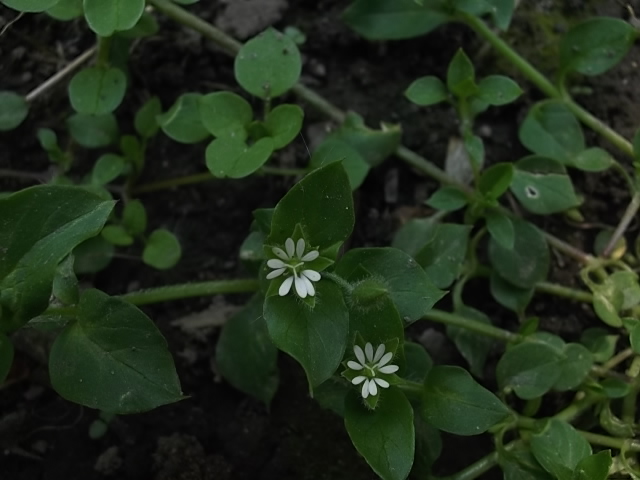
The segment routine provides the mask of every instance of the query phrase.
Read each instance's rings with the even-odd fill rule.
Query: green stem
[[[581,302],[590,303],[593,301],[593,295],[589,292],[547,282],[538,282],[535,286],[536,291],[553,295]]]
[[[515,342],[522,339],[521,335],[490,325],[455,314],[435,309],[433,309],[426,314],[422,319],[459,327],[490,337],[507,342]]]
[[[622,438],[617,438],[585,431],[579,430],[577,431],[588,441],[592,444],[621,450],[626,447],[627,451],[636,452],[640,452],[640,442]]]
[[[338,275],[324,270],[321,274],[323,278],[327,278],[335,283],[344,290],[345,293],[350,294],[353,290],[353,286],[348,282],[344,279]]]
[[[260,282],[256,279],[240,279],[238,280],[226,280],[181,284],[148,289],[130,293],[119,296],[120,298],[138,306],[188,298],[229,293],[248,293],[258,291]]]
[[[109,65],[109,59],[112,40],[112,36],[106,37],[98,36],[98,40],[97,42],[98,46],[96,62],[98,66],[105,67]]]
[[[494,451],[460,471],[452,475],[445,477],[430,477],[431,480],[474,480],[476,479],[498,465],[499,456],[497,451]],[[504,448],[511,451],[520,441],[515,441],[506,445]]]
[[[608,257],[612,252],[621,238],[625,233],[630,224],[637,214],[640,209],[640,192],[636,192],[633,196],[624,214],[606,246],[603,252],[603,257]]]
[[[459,18],[496,49],[497,52],[509,61],[530,81],[549,97],[553,99],[560,99],[579,120],[627,155],[633,157],[633,145],[624,138],[570,98],[565,95],[549,81],[547,77],[532,65],[488,27],[486,23],[478,17],[459,11]]]
[[[596,261],[595,257],[584,252],[550,234],[544,232],[545,237],[550,245],[568,256],[586,265],[592,264]]]

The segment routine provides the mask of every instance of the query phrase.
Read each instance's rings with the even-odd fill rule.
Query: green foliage
[[[448,90],[460,98],[467,98],[479,92],[479,88],[475,82],[475,70],[473,65],[468,57],[461,48],[459,49],[449,64],[447,72],[447,84]]]
[[[165,134],[177,142],[189,144],[193,143],[197,143],[209,137],[209,133],[202,122],[200,114],[200,103],[203,96],[195,93],[187,93],[180,96],[171,108],[167,112],[156,117],[159,124]]]
[[[280,149],[286,146],[299,134],[302,126],[304,115],[303,110],[299,107],[295,105],[290,105],[284,104],[278,106],[267,114],[265,118],[264,125],[266,129],[273,141],[274,149]]]
[[[145,206],[138,200],[133,200],[126,204],[123,210],[122,219],[122,223],[127,232],[133,235],[139,235],[145,232],[147,227],[147,216]]]
[[[499,163],[494,165],[493,165],[482,172],[478,182],[478,191],[490,202],[497,200],[503,193],[507,191],[512,180],[514,171],[513,165],[510,163]]]
[[[236,137],[224,136],[212,141],[208,146],[205,154],[207,167],[214,176],[221,177],[240,178],[248,176],[264,165],[274,151],[274,142],[270,137],[266,137],[259,140],[249,147],[242,139]]]
[[[515,239],[515,235],[513,223],[510,217],[502,212],[497,210],[490,210],[485,213],[486,226],[491,238],[506,250],[513,250]]]
[[[158,118],[162,111],[162,106],[159,99],[156,97],[151,97],[137,112],[134,119],[134,125],[137,133],[144,138],[150,138],[154,136],[159,129]]]
[[[78,113],[92,115],[103,115],[113,112],[121,103],[125,95],[127,79],[125,75],[120,69],[112,67],[90,67],[76,73],[69,84],[69,98],[72,106]]]
[[[465,225],[449,224],[444,223],[435,225],[427,231],[424,246],[413,256],[424,269],[429,279],[439,288],[447,288],[456,280],[461,270],[465,257],[471,228]]]
[[[223,91],[210,94],[200,97],[199,102],[200,112],[202,123],[209,133],[217,137],[221,137],[228,136],[233,137],[241,134],[253,118],[253,112],[249,103],[244,99],[238,95],[230,92]]]
[[[128,30],[134,27],[144,12],[145,0],[112,0],[108,1],[100,0],[83,0],[84,12],[86,20],[90,28],[97,34],[104,37],[110,36],[116,32]]]
[[[122,174],[125,168],[125,159],[119,155],[107,153],[99,157],[93,168],[91,175],[91,182],[97,185],[105,185],[116,179],[116,178]]]
[[[12,130],[18,126],[24,121],[28,114],[29,107],[24,98],[10,91],[0,91],[0,132]]]
[[[54,6],[59,0],[3,0],[0,2],[10,8],[23,12],[30,12],[35,13],[44,11]]]
[[[100,291],[91,289],[84,291],[78,305],[76,320],[70,323],[58,337],[53,345],[49,361],[49,368],[52,385],[61,396],[82,405],[118,414],[142,412],[183,398],[174,365],[165,340],[150,319],[134,306],[120,299],[110,297]]]
[[[182,250],[179,242],[175,235],[169,231],[161,228],[152,232],[146,242],[142,257],[144,263],[157,269],[162,270],[171,268],[177,264],[180,259],[182,254]]]
[[[447,335],[455,344],[458,350],[468,363],[472,374],[480,378],[484,378],[484,368],[487,357],[495,342],[489,338],[480,337],[475,333],[463,328],[451,325],[447,325]],[[491,320],[487,315],[476,309],[463,305],[456,307],[455,313],[466,318],[472,319],[480,323],[491,325]]]
[[[83,15],[83,0],[59,0],[56,4],[46,10],[46,13],[53,18],[63,21],[68,21]]]
[[[67,127],[71,135],[76,142],[82,146],[88,148],[99,148],[106,147],[116,142],[119,135],[119,131],[117,122],[113,114],[99,115],[97,116],[77,113],[67,118]]]
[[[417,79],[409,86],[405,92],[405,96],[412,102],[420,106],[428,106],[447,101],[449,97],[448,91],[444,83],[438,78],[434,76],[426,76]]]
[[[309,165],[310,169],[316,169],[333,162],[341,162],[347,174],[352,189],[355,190],[362,184],[370,169],[369,165],[357,150],[344,141],[330,138],[320,144],[317,149],[313,152]]]
[[[283,94],[296,84],[300,76],[302,63],[299,51],[294,41],[289,37],[271,28],[245,43],[238,53],[235,60],[234,69],[236,79],[242,88],[252,95],[265,99],[275,98]]]
[[[516,82],[506,76],[498,75],[491,75],[480,80],[478,87],[478,92],[477,97],[482,101],[493,106],[501,106],[511,103],[517,99],[523,92]]]
[[[427,200],[426,204],[435,209],[445,211],[453,211],[461,209],[467,205],[468,199],[466,195],[457,188],[453,187],[445,186],[439,189]]]

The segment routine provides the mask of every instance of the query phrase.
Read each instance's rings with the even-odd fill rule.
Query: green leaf
[[[493,7],[490,11],[496,25],[501,30],[506,31],[509,27],[516,4],[515,0],[484,0]]]
[[[157,20],[151,13],[145,11],[132,28],[118,33],[118,36],[124,39],[129,39],[133,40],[152,36],[158,33],[159,27]]]
[[[593,327],[594,328],[589,328],[582,332],[580,342],[592,353],[594,361],[599,363],[603,363],[609,360],[615,353],[616,345],[619,335],[613,335],[603,328]]]
[[[417,320],[427,313],[437,301],[443,297],[445,293],[434,286],[415,260],[406,253],[394,248],[361,248],[351,250],[345,254],[336,267],[336,273],[349,281],[354,282],[367,277],[372,277],[379,280],[385,287],[388,294],[394,302],[404,322],[412,322]]]
[[[545,422],[542,431],[531,436],[530,444],[532,453],[545,470],[553,475],[559,480],[571,480],[575,469],[580,461],[592,454],[591,448],[587,440],[581,435],[567,422],[555,419],[550,419]]]
[[[363,182],[369,172],[370,167],[357,150],[345,142],[337,139],[328,138],[319,145],[312,155],[309,164],[309,169],[316,169],[333,162],[341,162],[347,174],[352,190],[356,190]]]
[[[147,139],[155,136],[159,129],[159,126],[157,118],[162,112],[162,106],[158,97],[152,97],[137,111],[134,120],[134,126],[137,133],[142,137]]]
[[[494,240],[504,248],[511,251],[514,247],[515,237],[513,224],[509,216],[498,210],[490,210],[486,212],[485,217],[487,229]]]
[[[202,123],[209,133],[217,137],[228,135],[233,136],[237,135],[244,130],[253,119],[253,111],[250,104],[243,98],[234,93],[226,91],[221,91],[202,96],[199,101],[199,109]]]
[[[353,200],[351,190],[345,170],[340,163],[336,162],[325,166],[310,173],[293,187],[289,191],[278,203],[273,214],[271,231],[266,243],[273,245],[283,245],[287,238],[291,237],[297,224],[301,224],[309,245],[318,246],[322,249],[344,242],[353,230],[354,220]]]
[[[347,395],[351,390],[351,388],[346,380],[341,378],[333,377],[314,389],[314,400],[324,409],[330,410],[342,417],[344,417],[345,411],[345,400]]]
[[[55,276],[53,281],[52,290],[53,295],[61,302],[66,305],[73,305],[79,302],[79,294],[78,281],[75,274],[74,267],[74,260],[73,255],[68,255],[57,267]]]
[[[56,4],[60,0],[3,0],[0,2],[10,8],[23,12],[36,13],[44,11],[50,8]]]
[[[201,121],[199,106],[202,95],[195,93],[186,93],[179,97],[169,111],[157,117],[157,121],[165,134],[177,142],[189,144],[199,142],[211,136]]]
[[[174,364],[165,340],[153,322],[142,312],[134,306],[121,299],[109,296],[97,290],[90,289],[83,292],[77,311],[77,320],[68,325],[56,340],[52,348],[49,361],[49,371],[53,387],[63,398],[85,406],[119,414],[139,413],[183,399]]]
[[[464,436],[481,434],[493,426],[507,419],[511,414],[509,409],[492,393],[473,380],[470,374],[462,368],[453,366],[436,366],[429,372],[425,385],[422,403],[420,407],[422,415],[429,423],[437,428],[446,432]]]
[[[429,354],[422,345],[405,340],[404,345],[405,361],[406,365],[403,377],[407,380],[422,383],[425,381],[429,372],[433,366],[433,361]]]
[[[24,121],[28,114],[29,106],[24,98],[10,91],[0,91],[0,132],[12,130],[18,126]]]
[[[512,163],[497,163],[483,171],[478,182],[478,189],[483,196],[488,200],[497,200],[503,193],[507,191],[512,180],[514,169]]]
[[[512,388],[518,397],[527,400],[537,398],[548,392],[559,379],[561,374],[558,364],[563,358],[558,349],[546,343],[527,341],[508,349],[497,364],[496,375],[500,388]]]
[[[491,237],[489,244],[489,256],[492,266],[501,277],[514,285],[523,289],[533,288],[537,282],[542,281],[547,277],[550,263],[550,253],[545,237],[533,224],[521,219],[513,218],[512,221],[515,237],[513,249],[506,249]]]
[[[91,29],[97,34],[104,37],[110,37],[114,32],[128,30],[134,27],[143,13],[145,5],[145,0],[84,0],[84,9],[86,21]]]
[[[14,352],[13,346],[10,341],[8,337],[2,333],[0,333],[0,385],[2,385],[9,373],[11,366],[13,362]]]
[[[607,480],[609,477],[609,471],[613,462],[610,450],[604,450],[584,458],[577,463],[572,479],[573,480]]]
[[[134,239],[122,226],[118,225],[107,225],[102,229],[101,235],[106,241],[113,245],[120,246],[128,246],[134,244]]]
[[[81,114],[74,114],[67,119],[67,127],[71,135],[76,142],[82,146],[88,148],[100,148],[108,146],[116,142],[117,138],[119,137],[118,124],[113,114],[109,114],[97,116]]]
[[[228,136],[223,136],[212,141],[208,146],[205,154],[207,167],[212,174],[217,177],[243,178],[255,172],[266,163],[273,152],[274,148],[274,144],[272,139],[268,137],[262,138],[249,147],[241,138],[235,138]]]
[[[536,154],[556,160],[562,164],[568,166],[574,166],[574,158],[585,150],[585,144],[583,132],[579,122],[572,112],[559,100],[547,100],[538,103],[531,108],[519,129],[519,139],[524,146]]]
[[[375,410],[371,411],[363,405],[358,395],[352,392],[347,396],[345,407],[345,426],[351,440],[358,451],[365,459],[374,472],[384,480],[403,480],[409,475],[414,461],[415,441],[413,410],[409,402],[401,391],[393,387],[384,392],[383,399]]]
[[[480,171],[484,165],[485,155],[484,145],[483,141],[479,136],[468,133],[470,132],[465,132],[463,139],[463,143],[469,159],[474,164],[476,169]]]
[[[392,242],[392,247],[397,248],[405,252],[414,257],[423,247],[434,239],[438,224],[438,222],[431,218],[421,218],[417,219],[412,219],[405,223],[396,233]]]
[[[437,461],[441,454],[442,450],[442,441],[440,431],[426,422],[419,416],[414,416],[415,440],[415,458],[412,470],[412,474],[416,475],[416,478],[428,478],[432,471],[433,464]]]
[[[501,305],[515,312],[521,316],[533,297],[534,291],[534,287],[524,289],[515,286],[503,279],[493,271],[490,278],[490,285],[491,293],[495,300]]]
[[[467,205],[468,201],[466,194],[456,187],[444,186],[438,189],[426,202],[427,205],[437,210],[446,211],[446,212],[455,211],[460,209]]]
[[[0,199],[0,243],[3,247],[3,254],[0,258],[0,285],[2,312],[0,320],[0,331],[10,331],[20,326],[47,308],[57,265],[77,245],[98,233],[107,219],[113,207],[114,201],[105,201],[79,187],[55,186],[35,186]]]
[[[557,480],[552,477],[546,472],[542,468],[530,452],[529,450],[525,450],[521,448],[507,452],[502,453],[499,463],[504,473],[504,480]]]
[[[399,146],[401,141],[401,130],[399,125],[391,125],[383,124],[381,130],[375,130],[366,126],[362,117],[354,113],[348,113],[344,123],[327,138],[327,140],[339,140],[344,142],[351,146],[362,156],[371,167],[376,166],[383,162],[389,156],[394,153]]]
[[[75,74],[69,84],[69,98],[72,106],[79,114],[102,115],[113,112],[121,103],[125,95],[127,83],[126,76],[120,69],[112,67],[88,67]]]
[[[264,316],[271,337],[277,347],[297,360],[305,370],[311,388],[319,385],[333,375],[340,364],[346,348],[349,328],[349,320],[346,306],[340,289],[330,281],[321,280],[315,284],[317,297],[322,299],[311,309],[293,296],[268,296],[264,305]]]
[[[638,276],[635,272],[627,271],[617,271],[610,275],[607,281],[612,283],[615,289],[621,292],[623,296],[621,307],[621,310],[628,310],[640,304],[640,285],[638,281]]]
[[[68,21],[83,15],[83,0],[59,0],[56,4],[46,10],[46,13],[53,18],[62,21]]]
[[[502,106],[514,102],[523,92],[516,82],[508,77],[499,75],[492,75],[484,78],[479,82],[477,95],[480,100],[490,105],[497,106]]]
[[[426,76],[417,79],[408,87],[404,94],[407,99],[420,106],[430,106],[448,100],[449,96],[446,86],[438,77],[432,76]]]
[[[99,272],[108,266],[113,257],[114,251],[114,246],[106,241],[102,236],[97,236],[87,240],[76,247],[73,251],[74,259],[75,257],[74,268],[76,274],[87,274]]]
[[[555,161],[544,157],[530,156],[517,162],[511,185],[511,190],[523,206],[532,213],[544,215],[565,211],[580,204],[580,202],[576,196],[571,179],[567,174],[563,166]]]
[[[304,113],[302,109],[296,105],[283,104],[278,106],[267,114],[264,123],[265,126],[274,143],[274,149],[281,149],[293,141],[300,132],[303,123]]]
[[[593,147],[594,148],[589,148],[581,152],[573,158],[572,166],[583,171],[594,172],[599,172],[607,170],[614,164],[614,160],[610,154],[601,148]]]
[[[627,21],[616,18],[599,17],[584,21],[573,27],[562,37],[560,45],[560,62],[565,72],[576,71],[589,76],[594,76],[605,72],[621,61],[635,41],[637,30]]]
[[[127,203],[123,209],[122,224],[129,234],[134,235],[139,235],[145,232],[147,227],[147,216],[145,207],[140,200],[132,200]]]
[[[114,180],[123,173],[125,166],[124,158],[115,154],[108,153],[101,156],[97,161],[92,169],[91,178],[92,183],[96,185],[105,185]]]
[[[157,269],[162,270],[171,268],[177,264],[181,257],[182,252],[180,244],[175,235],[166,229],[157,229],[151,233],[144,248],[142,258],[145,264],[149,265]]]
[[[235,58],[234,69],[236,79],[242,88],[253,95],[263,99],[274,98],[283,94],[296,84],[300,76],[302,63],[299,51],[294,41],[288,36],[284,35],[273,28],[269,28],[243,45]]]
[[[268,406],[276,392],[278,385],[277,350],[270,338],[262,314],[263,296],[255,295],[243,309],[229,320],[222,329],[216,348],[216,363],[221,374],[229,383],[239,390],[260,400]]]
[[[589,373],[594,363],[593,356],[589,350],[581,344],[575,343],[569,343],[564,347],[563,352],[564,357],[559,363],[560,375],[553,387],[555,390],[562,391],[574,390],[583,382]]]
[[[449,287],[458,277],[466,256],[467,247],[471,226],[445,223],[434,225],[435,231],[432,238],[415,256],[416,261],[423,267],[430,281],[437,287],[441,289]]]
[[[461,48],[459,49],[449,64],[447,74],[447,88],[458,97],[465,98],[478,93],[478,87],[475,83],[475,70],[473,65],[468,57]]]
[[[443,24],[447,23],[451,19],[440,6],[425,6],[419,5],[413,0],[355,0],[345,11],[342,18],[345,23],[359,34],[370,40],[393,40],[410,38],[426,34]]]
[[[475,333],[461,327],[447,325],[447,335],[454,343],[461,354],[468,363],[472,374],[482,379],[484,375],[484,368],[487,357],[495,342],[491,339],[487,337],[482,337]],[[476,309],[469,307],[463,305],[455,311],[456,314],[488,325],[492,324],[490,318],[482,312]]]

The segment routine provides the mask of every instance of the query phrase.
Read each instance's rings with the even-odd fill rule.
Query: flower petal
[[[308,292],[307,291],[306,285],[303,279],[297,276],[295,276],[295,288],[297,293],[300,297],[301,298],[306,298]]]
[[[300,275],[303,275],[312,281],[318,281],[321,279],[321,275],[317,272],[313,270],[303,270]]]
[[[378,369],[379,372],[385,374],[392,374],[398,371],[399,370],[399,366],[395,365],[388,365]]]
[[[375,396],[378,392],[377,386],[375,381],[371,380],[369,380],[369,392],[371,396]]]
[[[271,268],[282,268],[286,267],[286,265],[282,260],[278,259],[271,259],[267,261],[267,266]]]
[[[385,347],[386,348],[384,344],[380,344],[377,349],[374,356],[373,361],[374,362],[378,362],[383,355],[385,351]]]
[[[357,385],[363,382],[367,379],[365,376],[357,376],[352,379],[352,383],[353,385]]]
[[[315,289],[312,283],[306,276],[300,274],[300,278],[304,281],[308,295],[310,296],[314,296],[315,294]]]
[[[307,262],[312,261],[319,257],[319,253],[318,250],[313,250],[301,257],[301,261]]]
[[[266,277],[266,279],[272,279],[277,277],[281,275],[286,269],[284,268],[279,268],[269,273]]]
[[[371,381],[367,379],[363,384],[362,388],[362,392],[361,392],[363,399],[366,399],[369,395],[369,385],[371,382]]]
[[[303,238],[299,238],[297,242],[296,247],[296,257],[301,259],[304,253],[305,247],[305,241]]]
[[[272,250],[273,253],[277,256],[283,260],[288,260],[290,259],[285,252],[281,248],[277,247],[273,247]]]
[[[279,294],[280,296],[284,296],[288,294],[290,290],[294,280],[294,276],[290,276],[284,280],[279,289]]]
[[[294,256],[295,252],[295,247],[293,239],[289,238],[287,238],[285,242],[285,247],[287,255],[291,258]]]
[[[379,368],[382,367],[390,362],[393,357],[393,353],[391,352],[387,352],[380,360],[376,366]]]
[[[366,358],[368,362],[372,362],[373,360],[373,347],[371,343],[367,342],[365,346],[365,352]]]
[[[386,381],[382,379],[378,378],[375,378],[374,381],[382,388],[389,388],[390,384]]]
[[[363,365],[366,363],[365,356],[363,351],[361,347],[355,344],[354,349],[354,353],[359,362]]]
[[[348,369],[349,368],[353,370],[361,370],[365,367],[359,363],[352,360],[351,360],[347,362]]]

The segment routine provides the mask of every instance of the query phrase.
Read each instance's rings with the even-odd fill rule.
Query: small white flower
[[[279,288],[279,295],[284,296],[288,294],[292,286],[295,286],[296,293],[302,298],[315,295],[315,288],[312,282],[317,282],[322,276],[316,271],[308,269],[303,269],[305,262],[310,262],[318,258],[319,254],[318,250],[312,250],[305,254],[305,241],[302,237],[295,244],[293,238],[288,238],[285,242],[285,250],[278,247],[273,247],[272,251],[278,258],[267,260],[267,267],[274,269],[265,278],[272,279],[282,275],[287,276]]]
[[[366,343],[364,351],[360,346],[354,345],[354,353],[358,361],[349,360],[347,363],[348,368],[361,373],[352,379],[352,385],[362,385],[361,395],[365,399],[369,396],[375,396],[378,392],[378,387],[383,388],[387,388],[391,385],[387,381],[376,376],[380,374],[393,374],[399,370],[398,366],[389,364],[393,356],[392,352],[385,353],[385,344],[380,344],[374,352],[372,343]]]

